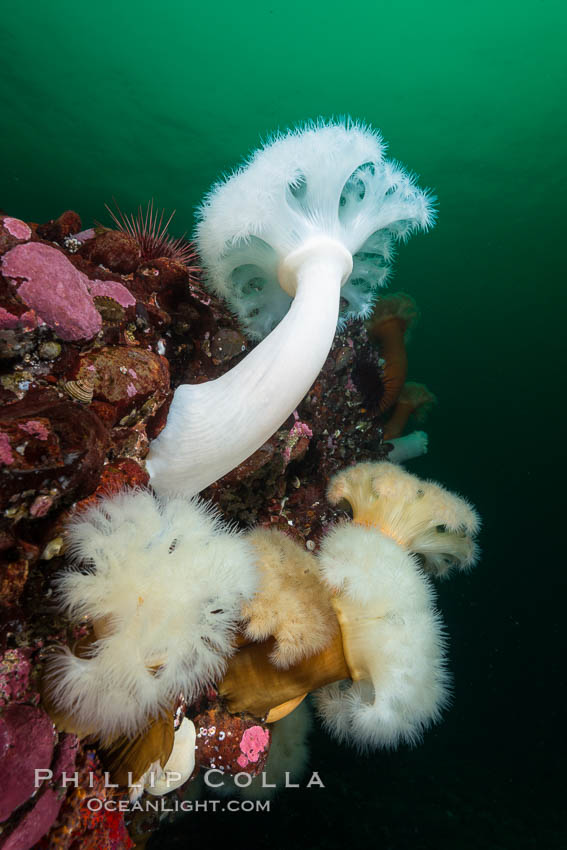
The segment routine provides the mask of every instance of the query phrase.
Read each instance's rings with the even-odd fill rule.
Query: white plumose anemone
[[[400,166],[385,159],[381,136],[365,126],[349,122],[319,122],[274,137],[229,178],[215,185],[201,207],[196,236],[210,286],[227,300],[251,336],[265,339],[232,370],[214,381],[196,385],[181,385],[175,392],[165,428],[151,446],[147,462],[153,488],[161,492],[176,490],[194,495],[244,461],[276,431],[304,397],[324,364],[336,332],[341,295],[345,302],[344,318],[369,315],[378,287],[386,281],[395,241],[431,224],[434,217],[431,199]]]
[[[319,557],[323,577],[335,591],[334,604],[341,628],[345,655],[352,679],[327,686],[316,692],[317,707],[327,729],[338,738],[364,750],[379,747],[392,748],[403,742],[414,743],[428,726],[438,719],[448,697],[448,675],[445,668],[444,636],[442,624],[434,603],[434,592],[430,581],[419,568],[417,559],[392,540],[375,529],[349,523],[336,526],[324,540]]]
[[[287,258],[312,239],[325,237],[341,244],[352,257],[352,270],[343,284],[341,295],[346,303],[341,312],[345,318],[369,315],[379,288],[387,279],[395,241],[432,224],[434,216],[431,196],[417,187],[414,178],[395,162],[384,158],[385,146],[379,133],[358,122],[317,122],[274,136],[228,179],[217,182],[202,205],[196,233],[198,245],[212,288],[229,302],[252,337],[262,338],[281,320],[290,307],[295,291],[288,292],[280,277]]]
[[[256,591],[255,551],[243,536],[223,523],[215,511],[202,503],[178,498],[158,500],[150,492],[137,490],[106,498],[80,515],[69,525],[70,555],[77,567],[62,574],[57,588],[62,608],[75,624],[87,619],[93,627],[95,639],[82,658],[65,648],[54,653],[47,666],[47,696],[57,712],[71,720],[74,727],[107,743],[122,734],[133,738],[160,712],[169,711],[180,693],[190,700],[223,672],[226,658],[232,653],[232,640],[242,604]]]

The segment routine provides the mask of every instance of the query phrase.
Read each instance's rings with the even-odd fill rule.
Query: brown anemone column
[[[274,639],[241,647],[230,659],[225,677],[218,687],[219,694],[226,702],[231,713],[247,712],[257,717],[266,717],[271,722],[284,716],[296,706],[306,694],[332,682],[351,678],[344,654],[341,633],[338,629],[332,642],[325,649],[287,669],[278,668],[269,660],[275,644]],[[281,707],[284,711],[273,711]],[[289,703],[286,710],[283,705]]]
[[[407,331],[415,323],[418,313],[417,306],[411,297],[403,293],[396,293],[378,300],[371,317],[366,326],[369,337],[378,346],[381,358],[385,361],[383,368],[383,393],[380,403],[380,409],[383,414],[394,405],[398,398],[406,380],[408,364],[405,337]]]
[[[429,410],[436,401],[436,397],[431,393],[425,385],[421,384],[408,382],[402,390],[391,416],[384,426],[384,439],[389,440],[397,438],[402,435],[408,420],[411,415],[419,411],[423,420]]]

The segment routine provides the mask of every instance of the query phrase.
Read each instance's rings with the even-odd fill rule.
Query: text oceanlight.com
[[[270,812],[270,800],[201,800],[197,801],[160,798],[138,800],[131,802],[127,800],[104,800],[94,797],[86,800],[85,804],[89,811],[93,812],[106,811],[132,812],[139,811],[148,812],[169,813],[182,812],[186,813],[213,812]]]

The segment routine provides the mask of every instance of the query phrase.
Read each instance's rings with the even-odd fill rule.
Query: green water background
[[[565,286],[566,3],[549,0],[451,2],[263,2],[198,4],[185,2],[47,3],[36,1],[4,8],[1,22],[2,208],[27,220],[44,221],[71,207],[80,213],[86,226],[105,217],[104,203],[115,196],[126,210],[152,197],[162,206],[177,210],[174,232],[191,231],[194,206],[218,174],[231,168],[269,132],[311,117],[350,114],[380,128],[393,156],[419,174],[421,185],[432,187],[439,198],[439,222],[431,234],[415,237],[401,249],[391,287],[412,292],[424,314],[410,346],[410,378],[426,382],[440,399],[429,421],[430,453],[411,468],[469,496],[484,517],[483,564],[470,574],[441,587],[441,602],[452,638],[455,697],[454,710],[418,751],[364,760],[317,737],[314,758],[326,769],[326,801],[301,793],[258,827],[274,846],[288,847],[279,823],[290,819],[329,846],[361,846],[378,834],[381,847],[552,847],[561,826],[552,813],[560,801],[562,754],[555,740],[561,718],[565,581],[563,530]],[[220,824],[204,817],[191,823],[191,835],[214,834]],[[310,823],[312,811],[327,813],[318,834]],[[183,834],[170,835],[157,846],[183,846]],[[238,834],[251,826],[243,817]]]

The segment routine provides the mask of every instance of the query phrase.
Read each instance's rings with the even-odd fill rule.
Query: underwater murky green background
[[[312,761],[327,785],[326,791],[287,791],[266,815],[194,815],[151,841],[151,847],[226,846],[437,848],[551,848],[567,846],[561,811],[564,755],[558,746],[564,694],[565,567],[563,501],[565,295],[566,4],[557,0],[481,0],[468,4],[434,0],[323,2],[132,2],[32,2],[5,6],[0,23],[2,208],[27,220],[43,221],[73,207],[86,225],[105,218],[104,202],[115,196],[126,211],[153,197],[164,207],[177,209],[174,232],[191,231],[193,208],[215,177],[232,167],[270,131],[312,117],[349,113],[381,129],[393,156],[417,172],[439,197],[439,223],[429,235],[416,237],[401,249],[391,287],[412,292],[424,314],[410,345],[410,378],[428,383],[440,401],[429,422],[430,454],[410,467],[471,497],[484,517],[483,560],[476,570],[441,587],[441,603],[451,636],[451,664],[455,674],[455,702],[444,723],[428,735],[421,749],[363,758],[317,734]]]

